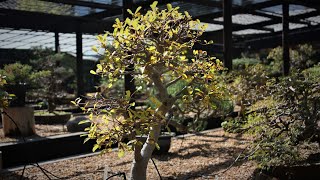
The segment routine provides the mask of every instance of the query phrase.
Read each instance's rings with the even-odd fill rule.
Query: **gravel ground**
[[[242,151],[246,144],[250,139],[245,137],[227,133],[220,129],[199,134],[178,139],[174,138],[168,155],[154,156],[154,161],[158,168],[163,179],[224,179],[250,179],[256,166],[254,162],[250,161],[238,162],[234,164],[231,168],[228,168]],[[102,179],[104,168],[109,166],[109,170],[114,173],[119,172],[124,172],[128,175],[130,169],[133,153],[127,153],[123,158],[118,158],[117,152],[112,152],[107,154],[69,160],[65,160],[53,163],[41,165],[43,168],[62,179],[81,180]],[[26,169],[24,175],[25,179],[48,179],[39,168],[32,167]],[[2,173],[0,179],[4,179],[8,180],[19,179],[22,172],[22,170],[12,172]],[[152,162],[150,160],[148,167],[148,179],[153,180],[160,179]],[[56,178],[50,174],[51,179]],[[117,176],[115,179],[123,179]]]

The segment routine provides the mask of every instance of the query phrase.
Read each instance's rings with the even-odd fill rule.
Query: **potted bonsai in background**
[[[44,76],[46,76],[47,73],[43,71],[34,71],[30,65],[22,64],[18,62],[18,63],[9,64],[5,65],[3,69],[0,70],[1,74],[6,77],[7,84],[5,85],[5,89],[6,89],[8,93],[16,95],[10,103],[11,108],[12,107],[16,106],[20,107],[25,105],[25,101],[26,95],[27,90],[33,87],[37,84],[36,81],[39,77]]]
[[[0,70],[0,74],[6,77],[6,82],[8,83],[4,85],[7,92],[15,95],[12,99],[8,108],[4,109],[4,113],[2,116],[3,124],[3,128],[5,136],[14,135],[12,136],[21,135],[26,136],[35,134],[34,117],[33,108],[25,106],[26,91],[35,84],[35,80],[39,77],[44,76],[47,72],[39,71],[33,71],[31,66],[18,63],[10,64],[4,66],[3,70]]]
[[[109,151],[112,144],[117,143],[119,148],[118,155],[123,156],[124,152],[133,150],[134,154],[131,171],[131,179],[140,180],[146,179],[147,164],[158,141],[162,126],[177,123],[166,118],[176,102],[189,103],[195,101],[210,106],[212,98],[220,96],[218,89],[220,88],[216,78],[217,71],[222,70],[221,62],[213,57],[208,57],[206,52],[201,50],[193,50],[194,44],[199,43],[199,38],[203,33],[206,26],[201,24],[199,20],[193,21],[188,12],[180,13],[177,7],[173,8],[169,3],[166,10],[158,10],[156,1],[151,5],[151,9],[143,15],[139,12],[141,6],[134,12],[127,10],[133,16],[122,22],[117,18],[114,26],[114,31],[98,36],[99,46],[92,48],[98,52],[104,51],[104,57],[97,66],[96,70],[90,72],[103,77],[107,77],[109,84],[107,88],[111,89],[115,81],[127,74],[132,74],[135,80],[145,84],[156,91],[148,93],[148,89],[143,89],[153,106],[133,108],[136,104],[130,100],[135,94],[143,90],[139,86],[135,92],[126,91],[121,98],[114,98],[108,95],[108,89],[106,89],[104,95],[96,94],[91,98],[91,102],[82,103],[80,98],[76,99],[73,103],[81,106],[84,111],[90,113],[91,125],[87,130],[89,135],[86,140],[97,139],[93,150],[104,148],[103,152]],[[175,94],[169,94],[168,89],[175,84],[182,81],[186,83]],[[136,137],[143,134],[149,134],[145,143],[140,142]],[[126,138],[131,139],[128,144],[121,142]],[[108,43],[107,36],[113,37],[113,41]],[[127,68],[134,66],[131,70]]]
[[[36,121],[40,123],[44,123],[48,124],[55,123],[66,123],[70,119],[71,113],[60,111],[55,111],[57,106],[63,98],[67,98],[67,94],[68,96],[66,85],[71,84],[70,79],[74,79],[74,70],[70,67],[63,65],[64,61],[68,61],[64,54],[56,54],[50,54],[44,57],[40,57],[30,62],[36,67],[34,68],[48,72],[47,76],[43,76],[38,79],[38,81],[42,85],[33,92],[34,96],[42,98],[46,101],[48,106],[47,110],[40,110],[36,112]]]

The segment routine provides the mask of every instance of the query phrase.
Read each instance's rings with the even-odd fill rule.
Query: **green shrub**
[[[233,92],[233,98],[235,102],[236,105],[240,106],[240,112],[241,114],[245,111],[247,107],[259,100],[264,98],[263,97],[269,92],[266,91],[265,86],[269,79],[268,72],[266,66],[261,64],[258,64],[248,67],[243,70],[239,71],[233,71],[227,75],[227,78],[230,83],[228,84],[228,88],[229,92]]]
[[[9,97],[9,95],[4,89],[4,87],[7,83],[5,78],[7,78],[1,74],[0,75],[0,108],[4,108],[8,106],[9,105],[8,101]]]
[[[307,44],[302,44],[304,45],[299,45],[294,49],[290,49],[290,60],[291,68],[296,70],[301,71],[307,68],[309,68],[313,66],[318,62],[319,62],[316,56],[316,51],[314,51],[312,46]],[[278,73],[282,71],[283,57],[282,47],[278,47],[271,50],[267,58],[271,61],[269,65],[272,74],[274,74]]]
[[[235,117],[237,118],[228,118],[224,121],[221,124],[221,125],[224,130],[224,131],[232,133],[241,133],[243,131],[242,128],[242,127],[244,123],[243,119],[239,117]]]
[[[279,78],[279,83],[272,79],[268,80],[263,88],[267,93],[260,99],[254,99],[244,112],[241,121],[232,120],[224,123],[223,126],[226,131],[233,132],[244,132],[252,135],[254,139],[251,148],[250,158],[256,160],[261,168],[267,168],[271,166],[286,165],[292,165],[307,158],[306,147],[310,147],[315,142],[320,142],[320,132],[317,126],[317,122],[320,118],[319,106],[320,102],[320,83],[309,77],[315,69],[310,69],[301,74],[297,72],[288,77]]]
[[[301,71],[302,70],[309,68],[313,66],[318,62],[316,61],[320,62],[319,61],[316,56],[316,52],[311,45],[307,44],[302,44],[304,45],[298,45],[296,49],[290,51],[291,59],[291,63],[292,67]]]
[[[24,64],[22,64],[18,62],[18,63],[9,64],[5,65],[3,69],[0,70],[0,74],[1,74],[6,77],[6,81],[11,85],[18,85],[20,84],[27,85],[30,87],[34,87],[38,85],[38,81],[37,83],[38,78],[43,77],[48,75],[48,72],[46,71],[39,71],[33,70],[32,66]]]
[[[302,73],[304,76],[305,77],[310,81],[315,83],[319,81],[320,77],[320,65],[316,65],[316,66],[306,69],[303,71],[302,72]]]
[[[260,60],[252,58],[236,58],[238,59],[233,59],[233,69],[244,69],[249,66],[255,65],[260,63]]]

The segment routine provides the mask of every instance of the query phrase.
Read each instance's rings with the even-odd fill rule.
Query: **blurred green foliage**
[[[229,73],[229,85],[230,91],[234,92],[234,99],[240,110],[238,117],[229,119],[221,124],[224,130],[230,132],[243,133],[252,134],[253,140],[249,148],[248,157],[257,161],[260,168],[268,168],[272,166],[287,165],[292,165],[308,158],[309,153],[316,152],[319,147],[320,137],[320,131],[317,124],[320,119],[320,113],[319,109],[320,105],[320,67],[314,58],[315,53],[310,45],[300,45],[297,50],[292,50],[293,67],[290,75],[286,77],[281,77],[273,76],[276,69],[280,68],[280,64],[282,56],[280,47],[274,49],[268,54],[275,59],[269,64],[256,64],[239,71]]]
[[[17,62],[18,63],[9,64],[5,65],[3,69],[0,70],[0,74],[1,74],[6,77],[6,80],[8,84],[12,85],[16,85],[20,84],[27,85],[31,87],[36,87],[38,84],[37,80],[41,77],[44,77],[48,75],[48,72],[39,70],[39,71],[33,69],[32,66],[24,64]]]

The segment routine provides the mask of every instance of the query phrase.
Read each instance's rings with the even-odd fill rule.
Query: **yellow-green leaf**
[[[85,143],[91,139],[92,138],[87,137],[87,139],[86,137],[83,143]]]
[[[171,4],[167,4],[167,8],[169,12],[170,11],[172,10],[172,5]]]
[[[186,11],[184,11],[185,14],[188,19],[192,18],[191,17],[190,14]]]
[[[182,74],[183,78],[183,79],[187,79],[189,77],[185,74]]]
[[[155,143],[155,146],[157,150],[160,150],[160,147],[158,143]]]
[[[136,9],[135,14],[137,14],[139,12],[142,7],[140,6]]]
[[[78,123],[79,125],[87,123],[90,123],[90,120],[83,120]]]
[[[101,71],[102,71],[102,65],[101,64],[97,64],[97,68]]]
[[[92,150],[94,153],[99,147],[100,149],[100,145],[96,144],[95,144]]]
[[[92,46],[92,50],[95,52],[98,52],[98,50],[96,46]]]
[[[126,96],[125,96],[127,100],[130,99],[131,95],[131,94],[130,90],[127,90],[126,92]]]
[[[125,153],[123,149],[119,149],[118,154],[119,159],[120,158],[124,156]]]
[[[133,12],[129,9],[127,9],[127,12],[132,15],[133,15]]]
[[[155,11],[155,9],[158,3],[158,1],[154,1],[150,6],[153,11]]]

